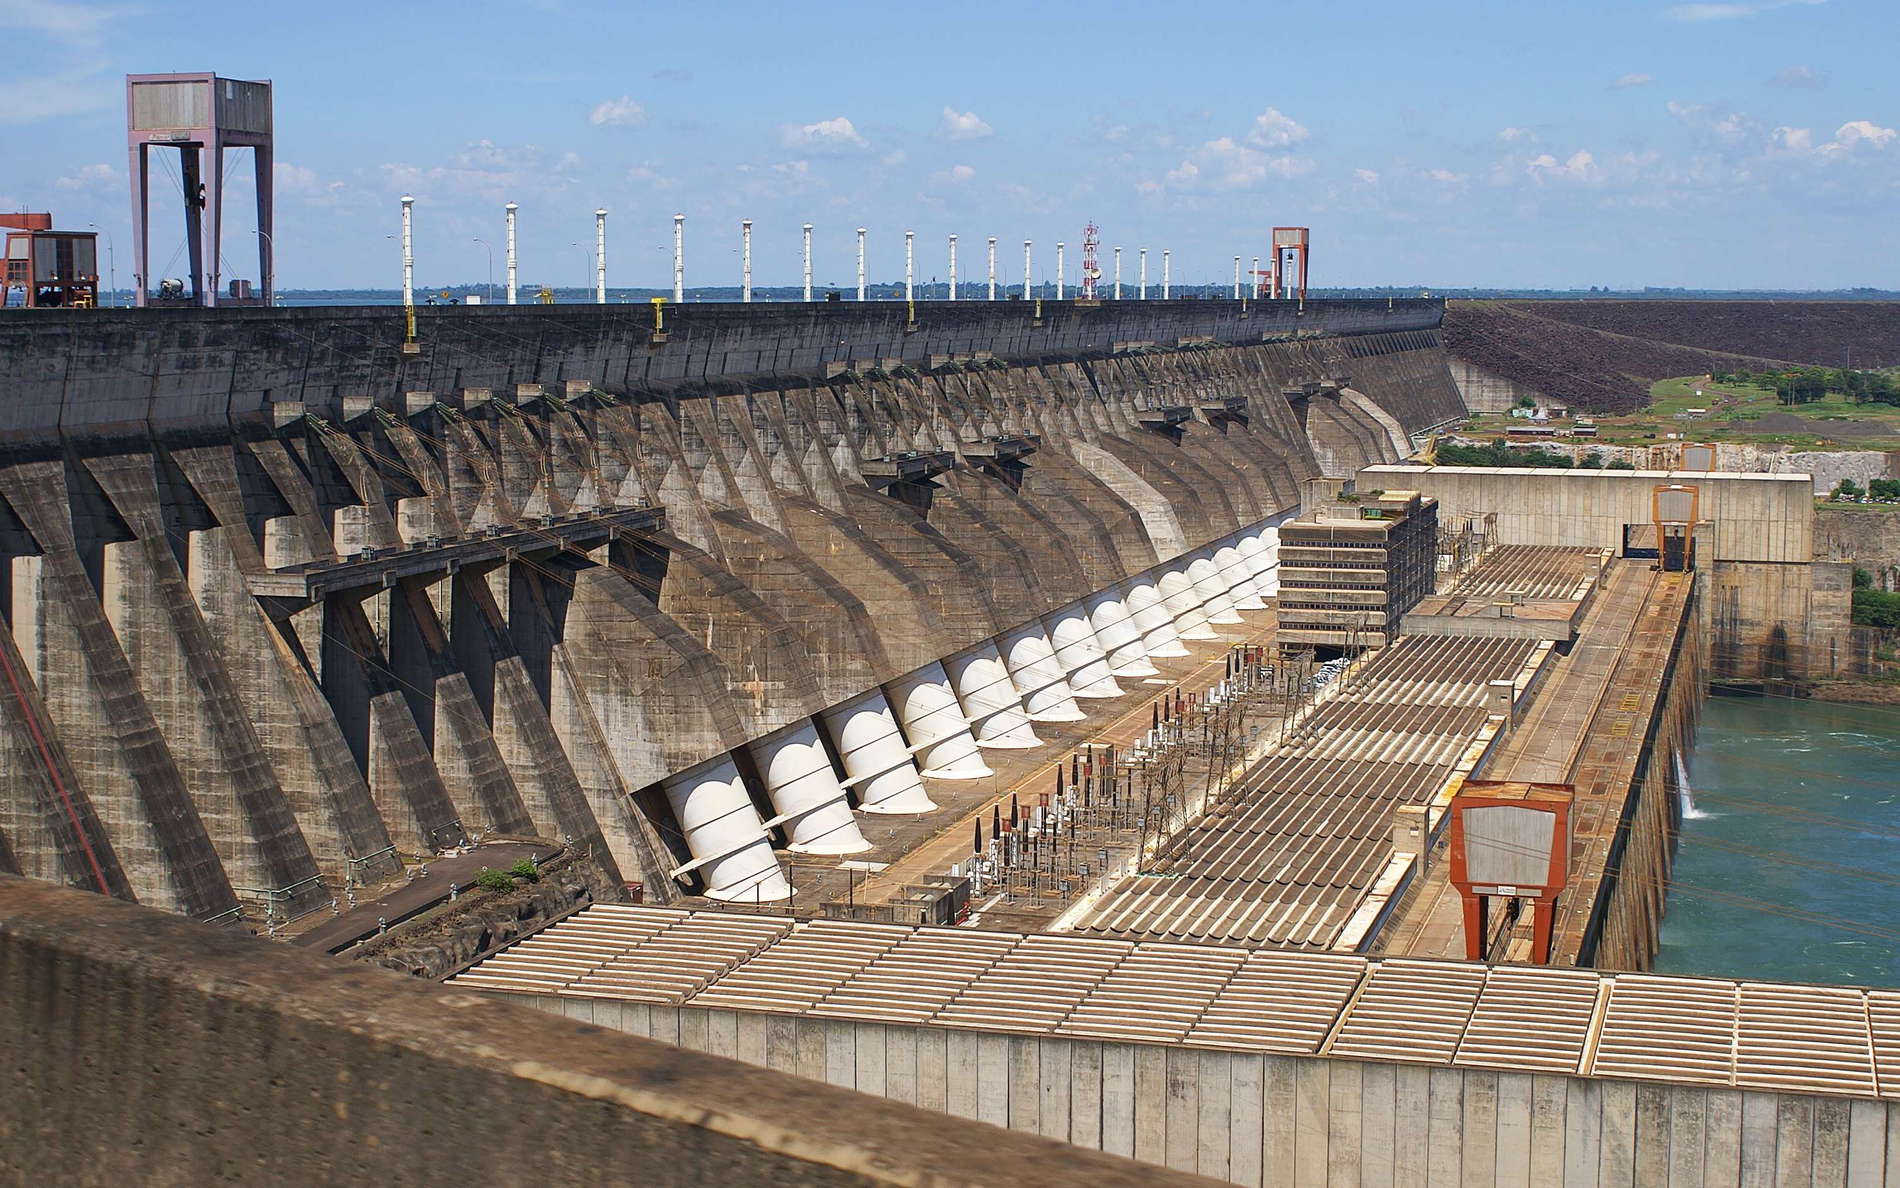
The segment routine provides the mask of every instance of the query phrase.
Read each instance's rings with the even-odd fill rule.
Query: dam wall
[[[1063,721],[1238,598],[1276,590],[1274,525],[1297,509],[1301,482],[1395,459],[1413,436],[1461,410],[1436,337],[1436,303],[1043,303],[920,306],[913,326],[897,304],[667,308],[613,307],[420,310],[414,354],[395,310],[65,311],[0,318],[0,610],[0,866],[210,919],[289,918],[400,875],[400,859],[489,835],[570,842],[662,903],[685,890],[727,899],[782,900],[779,855],[862,853],[859,814],[928,814],[936,780],[984,779],[986,748],[1037,746],[1036,721]]]
[[[182,1185],[429,1184],[465,1181],[473,1168],[492,1182],[550,1184],[628,1183],[684,1188],[710,1183],[794,1185],[1084,1183],[1114,1187],[1206,1184],[1203,1180],[714,1057],[558,1019],[385,971],[338,963],[147,910],[20,879],[0,877],[0,1057],[19,1070],[0,1107],[0,1177],[11,1183]]]
[[[1670,471],[1549,470],[1380,464],[1363,470],[1356,481],[1360,489],[1413,487],[1439,499],[1441,518],[1494,514],[1496,543],[1612,548],[1619,555],[1653,548],[1655,488],[1668,485],[1694,486],[1698,492],[1697,563],[1710,580],[1701,604],[1711,680],[1796,683],[1835,676],[1849,655],[1851,564],[1816,560],[1823,543],[1809,479],[1805,474]]]

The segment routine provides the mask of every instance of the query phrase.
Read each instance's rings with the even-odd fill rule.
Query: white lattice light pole
[[[674,220],[673,300],[677,303],[683,302],[684,280],[684,251],[683,226],[686,216],[682,213],[675,213]]]

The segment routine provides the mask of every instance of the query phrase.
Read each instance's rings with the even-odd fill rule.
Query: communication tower
[[[1098,262],[1099,228],[1092,221],[1085,228],[1083,244],[1083,259],[1081,277],[1081,300],[1093,302],[1097,299],[1097,283],[1102,275]]]

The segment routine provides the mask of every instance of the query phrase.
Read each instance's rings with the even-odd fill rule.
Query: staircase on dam
[[[650,897],[779,898],[777,851],[846,855],[863,849],[855,814],[929,812],[919,776],[982,776],[986,749],[1034,744],[1034,719],[1056,720],[1222,599],[1271,590],[1273,525],[1297,511],[1302,480],[1398,459],[1414,435],[1460,411],[1438,342],[1436,303],[1323,302],[1250,315],[1227,303],[1132,303],[1105,311],[968,306],[907,335],[900,309],[685,308],[656,334],[642,310],[472,310],[422,319],[422,350],[402,352],[396,316],[357,310],[60,314],[1,323],[0,539],[9,569],[0,646],[0,866],[210,920],[290,918],[401,874],[401,859],[492,836],[561,839],[590,850],[614,880],[644,881]]]

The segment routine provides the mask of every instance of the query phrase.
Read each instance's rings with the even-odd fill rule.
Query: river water
[[[1710,698],[1688,763],[1692,805],[1687,803],[1657,964],[1658,972],[1755,979],[1900,985],[1900,707],[1848,705],[1778,698]]]

